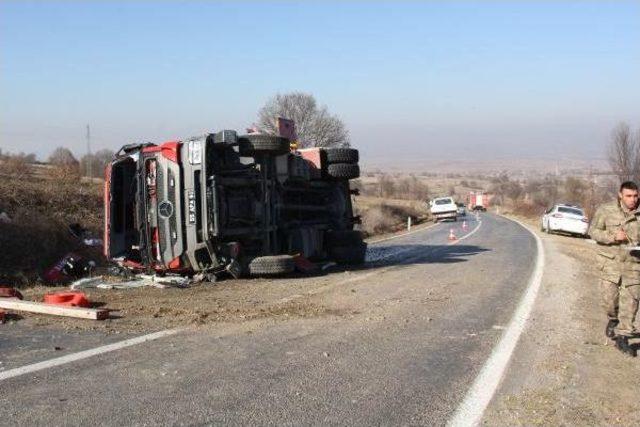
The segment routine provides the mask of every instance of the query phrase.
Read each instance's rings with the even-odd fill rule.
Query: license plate
[[[196,222],[196,202],[195,193],[193,190],[189,190],[188,193],[188,220],[190,225],[195,224]]]

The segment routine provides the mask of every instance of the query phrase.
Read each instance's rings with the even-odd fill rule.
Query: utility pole
[[[87,158],[88,162],[87,169],[87,173],[90,179],[92,179],[93,178],[92,173],[92,160],[91,155],[90,134],[90,128],[89,124],[87,124],[86,128],[86,132],[87,154]]]

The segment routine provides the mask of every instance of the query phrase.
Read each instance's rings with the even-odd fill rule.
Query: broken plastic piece
[[[49,293],[44,295],[44,302],[48,304],[63,305],[63,306],[82,307],[87,308],[91,306],[91,303],[83,292],[65,292],[61,293]]]

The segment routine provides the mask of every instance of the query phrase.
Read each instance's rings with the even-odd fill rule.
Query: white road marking
[[[129,339],[83,351],[36,363],[0,372],[0,381],[5,380],[59,366],[128,347],[176,334],[185,329],[169,329]],[[372,276],[380,274],[396,266],[389,266],[381,270],[377,270],[350,278],[341,283],[351,283],[360,281]],[[438,224],[435,224],[418,230],[369,243],[375,243],[420,232],[433,227]],[[477,232],[481,225],[481,221],[478,221],[478,225],[469,233],[461,237],[458,241],[465,239]],[[280,301],[283,302],[299,298],[305,296],[298,294]],[[388,256],[398,255],[400,253],[393,253]],[[319,289],[318,291],[313,293],[319,293]]]
[[[525,225],[515,219],[507,218],[519,224],[533,235],[536,241],[537,255],[535,266],[526,290],[512,318],[498,343],[485,363],[473,384],[453,416],[448,423],[449,427],[477,426],[480,422],[485,410],[493,397],[504,375],[519,339],[526,325],[541,285],[545,261],[543,244],[540,238]]]
[[[355,283],[362,281],[371,277],[379,275],[397,267],[397,265],[393,265],[373,270],[372,271],[350,277],[343,280],[340,285]],[[279,300],[280,303],[287,303],[302,298],[319,294],[329,288],[337,284],[328,284],[303,294],[296,294]],[[415,248],[406,248],[402,250],[390,253],[375,260],[376,262],[390,257],[395,256],[411,251],[415,251]],[[478,221],[476,227],[457,241],[464,240],[477,232],[483,222]],[[429,249],[426,254],[430,254],[447,248],[446,246]],[[420,254],[416,254],[416,256],[408,258],[410,260],[416,257],[420,257],[426,255],[422,251]],[[458,241],[447,244],[449,245],[457,243]],[[427,229],[425,228],[419,231]]]
[[[378,262],[387,258],[400,255],[407,252],[415,251],[415,248],[410,247],[394,251],[392,251],[389,253],[374,259],[369,259],[368,262]],[[465,239],[476,233],[479,229],[483,221],[479,220],[478,219],[476,227],[470,232],[465,235],[454,241],[448,242],[447,245],[452,245],[456,244],[460,241]],[[413,234],[414,232],[406,233],[402,235],[394,236],[392,238],[400,237],[405,236],[408,234]],[[426,230],[433,227],[438,224],[434,224],[434,225],[424,228],[418,231]],[[429,251],[429,253],[439,250],[441,248],[437,248]],[[380,241],[389,240],[390,239],[384,239]],[[368,243],[373,243],[372,241]]]
[[[376,270],[360,275],[353,277],[341,282],[341,284],[347,283],[351,283],[366,279],[366,278],[383,273],[391,269],[396,267],[394,264],[393,266],[389,266],[380,270]],[[390,257],[399,255],[403,253],[411,251],[415,251],[415,248],[408,248],[397,252],[393,252],[377,259],[376,258],[376,262]],[[477,232],[482,224],[479,220],[477,226],[470,232],[458,239],[454,242],[449,243],[448,245],[456,244],[458,241],[463,240],[469,237]],[[427,252],[432,253],[444,249],[443,247],[436,247]],[[424,252],[416,255],[417,256],[423,256]]]
[[[474,234],[479,230],[481,225],[482,225],[482,221],[481,220],[477,220],[478,225],[470,232],[465,235],[454,241],[449,243],[449,245],[457,244],[458,242],[467,238]]]
[[[395,235],[377,240],[367,242],[367,243],[372,244],[373,244],[390,240],[405,236],[414,234],[423,231],[427,230],[436,226],[439,223],[435,223],[433,224],[413,231]]]
[[[175,334],[185,329],[169,329],[137,337],[95,348],[36,363],[8,370],[0,373],[0,381],[58,366],[106,353],[143,343]]]

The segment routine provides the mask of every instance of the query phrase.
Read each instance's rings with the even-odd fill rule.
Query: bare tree
[[[80,160],[81,173],[87,177],[90,170],[92,173],[92,177],[103,177],[105,168],[111,161],[114,155],[113,151],[106,149],[102,149],[93,154],[85,154]]]
[[[51,175],[57,182],[66,184],[74,182],[80,175],[80,166],[78,161],[69,149],[62,147],[58,147],[53,151],[48,160],[54,167]]]
[[[585,206],[585,200],[587,197],[587,193],[589,190],[589,182],[579,178],[571,176],[566,178],[563,188],[563,198],[565,203],[576,205]]]
[[[633,180],[637,182],[640,177],[640,132],[634,138],[631,132],[629,125],[625,123],[621,123],[613,129],[608,155],[610,166],[614,174],[618,177],[619,181]]]
[[[278,94],[268,100],[259,112],[258,125],[261,131],[272,134],[278,134],[277,118],[281,117],[294,120],[300,147],[348,147],[350,144],[348,132],[343,122],[336,116],[330,114],[326,106],[319,107],[313,95],[300,92],[294,92],[285,94]]]
[[[78,166],[78,161],[69,149],[62,147],[57,147],[52,153],[49,157],[48,162],[56,166]]]
[[[524,190],[521,184],[517,181],[509,181],[506,185],[504,189],[504,194],[513,202],[514,206],[524,194]]]
[[[391,197],[395,194],[396,188],[394,180],[387,174],[383,174],[378,177],[378,191],[379,189],[378,197]]]

